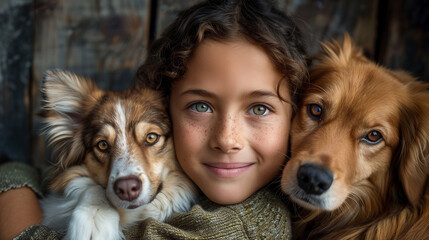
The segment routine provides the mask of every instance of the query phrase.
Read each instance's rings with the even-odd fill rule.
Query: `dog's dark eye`
[[[322,115],[322,107],[316,104],[311,104],[307,105],[307,110],[308,114],[312,119],[316,120],[320,120]]]
[[[153,145],[158,142],[158,141],[160,137],[158,134],[154,133],[150,133],[146,136],[145,143],[145,144],[150,146]]]
[[[109,147],[107,141],[103,140],[101,142],[100,140],[97,144],[97,148],[101,151],[106,151],[108,148]]]
[[[375,130],[374,130],[370,132],[369,132],[362,140],[370,144],[376,144],[380,142],[383,138],[381,133]]]

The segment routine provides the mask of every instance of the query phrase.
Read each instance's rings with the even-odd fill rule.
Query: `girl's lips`
[[[235,177],[239,175],[248,169],[254,164],[252,163],[211,163],[209,164],[204,164],[209,170],[219,177],[224,178],[231,178]]]

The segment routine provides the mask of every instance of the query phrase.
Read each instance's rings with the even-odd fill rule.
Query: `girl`
[[[279,196],[265,186],[279,176],[287,154],[289,129],[298,90],[306,76],[305,52],[300,32],[293,21],[264,0],[222,0],[203,2],[182,12],[150,49],[147,59],[137,73],[142,85],[162,91],[168,100],[173,127],[173,137],[178,161],[186,173],[204,193],[189,213],[180,214],[164,224],[150,219],[126,232],[127,238],[160,239],[255,239],[268,238],[285,239],[291,236],[289,212]],[[29,237],[54,239],[61,236],[44,226],[37,225],[26,229],[17,239],[24,239]],[[0,207],[11,209],[8,205],[15,206],[13,197],[0,194]],[[28,213],[15,213],[14,218],[28,218]],[[19,226],[19,230],[40,222],[36,221]],[[28,219],[41,219],[40,212],[36,213]],[[9,217],[1,208],[0,219]],[[37,201],[31,201],[35,205],[34,209],[38,209]],[[5,227],[0,232],[10,231]],[[18,182],[20,186],[26,185]]]

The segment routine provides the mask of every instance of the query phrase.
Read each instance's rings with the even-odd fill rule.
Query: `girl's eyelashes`
[[[206,103],[202,102],[197,102],[192,104],[189,106],[189,110],[190,109],[195,112],[203,113],[212,112],[212,110],[210,106]]]
[[[256,104],[258,105],[253,105],[248,111],[249,114],[257,116],[265,116],[271,112],[271,111],[266,105],[260,104]]]

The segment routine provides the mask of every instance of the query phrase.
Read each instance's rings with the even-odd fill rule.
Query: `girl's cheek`
[[[204,140],[207,135],[208,128],[210,120],[208,116],[201,116],[202,114],[195,113],[191,113],[187,112],[180,117],[176,119],[173,118],[173,122],[175,138],[177,138],[179,142],[182,142],[181,145],[187,145],[185,146],[195,145],[195,143],[199,143]]]
[[[272,122],[271,124],[265,124],[262,126],[258,126],[252,129],[253,135],[254,144],[258,147],[257,148],[269,155],[278,155],[280,154],[284,156],[287,154],[288,140],[290,125],[288,121],[280,123],[276,122]]]

